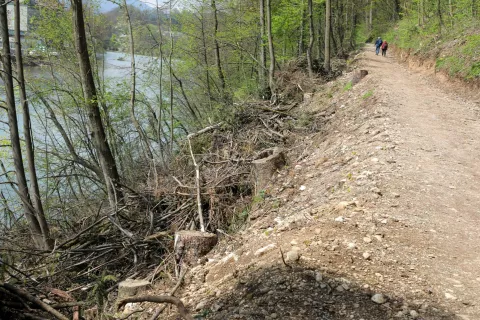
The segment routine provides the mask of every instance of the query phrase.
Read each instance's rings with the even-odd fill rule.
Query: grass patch
[[[343,91],[348,91],[352,89],[353,85],[351,81],[350,81],[344,86]]]
[[[363,99],[367,99],[372,96],[373,96],[374,92],[374,90],[372,89],[370,90],[368,90],[365,94],[364,93],[362,97]]]

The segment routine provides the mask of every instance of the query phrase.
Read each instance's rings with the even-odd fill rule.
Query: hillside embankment
[[[351,86],[352,73],[325,85],[303,103],[299,111],[310,115],[311,121],[319,127],[316,133],[288,137],[297,141],[287,152],[288,164],[261,196],[250,213],[250,221],[243,231],[231,236],[225,236],[202,264],[188,271],[184,285],[177,293],[192,313],[203,319],[339,319],[373,320],[396,319],[480,319],[480,209],[479,160],[480,103],[466,94],[451,94],[441,88],[431,76],[410,70],[391,56],[376,56],[372,47],[366,47],[356,58],[357,68],[368,70],[369,74],[357,84]],[[141,307],[145,318],[155,311],[156,305],[131,305],[129,311]],[[151,291],[155,294],[168,293],[175,283],[166,283]],[[163,314],[175,319],[178,312],[173,308]]]

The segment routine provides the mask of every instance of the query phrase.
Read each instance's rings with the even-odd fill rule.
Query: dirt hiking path
[[[364,66],[373,78],[379,94],[380,101],[388,106],[386,111],[394,122],[395,139],[401,142],[396,156],[398,165],[401,169],[401,176],[390,181],[390,188],[402,194],[400,216],[410,222],[413,228],[398,239],[405,242],[406,248],[422,267],[422,271],[431,284],[444,292],[447,299],[461,301],[466,312],[471,314],[471,319],[480,319],[480,161],[480,120],[479,105],[462,98],[446,94],[433,79],[409,71],[390,57],[384,58],[370,51],[365,53]]]
[[[305,134],[296,133],[288,139],[294,141],[286,151],[288,166],[279,172],[270,186],[255,201],[250,211],[248,225],[244,230],[232,236],[225,236],[203,264],[190,270],[179,296],[199,319],[267,319],[382,320],[391,319],[480,320],[480,173],[480,105],[463,97],[444,93],[432,78],[409,71],[390,57],[376,56],[372,47],[367,47],[356,59],[359,68],[368,70],[369,74],[353,87],[349,84],[353,74],[347,74],[337,81],[326,84],[302,104],[300,112],[304,119]],[[171,283],[157,293],[168,292]],[[173,310],[169,319],[175,319]]]

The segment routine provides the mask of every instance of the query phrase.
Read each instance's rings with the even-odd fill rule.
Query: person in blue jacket
[[[378,55],[380,51],[381,46],[383,42],[381,38],[382,37],[378,37],[375,43],[376,49],[376,55]]]

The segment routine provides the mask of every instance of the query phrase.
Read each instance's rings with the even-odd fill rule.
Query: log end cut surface
[[[196,264],[197,260],[208,253],[217,243],[218,239],[216,235],[211,233],[196,231],[186,230],[176,232],[175,237],[175,252],[177,259],[190,265]]]

